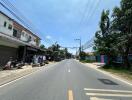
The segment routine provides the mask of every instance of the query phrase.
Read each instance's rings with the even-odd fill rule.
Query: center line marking
[[[72,90],[69,90],[68,93],[68,100],[75,100],[73,98],[73,94]]]

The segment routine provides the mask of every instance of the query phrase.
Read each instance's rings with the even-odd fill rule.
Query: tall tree
[[[100,30],[95,33],[95,36],[96,38],[94,42],[95,42],[95,46],[94,48],[97,53],[107,55],[108,59],[108,63],[109,65],[112,61],[112,58],[115,53],[114,52],[113,48],[112,48],[114,40],[115,42],[115,38],[114,36],[111,32],[110,22],[109,15],[109,10],[104,11],[103,9],[103,13],[102,11],[99,27],[100,25]]]
[[[59,51],[60,47],[60,45],[56,43],[49,47],[50,50],[55,51]]]
[[[104,11],[104,9],[101,15],[100,27],[102,34],[103,37],[106,37],[108,35],[109,31],[110,24],[109,17],[109,10]]]
[[[124,66],[128,69],[132,68],[130,66],[130,64],[128,58],[128,54],[129,54],[132,47],[131,43],[132,45],[132,0],[122,0],[120,6],[121,7],[115,7],[113,11],[113,15],[112,18],[113,16],[112,27],[113,31],[117,34],[117,38],[116,45],[114,45],[118,48],[118,52],[123,56]]]

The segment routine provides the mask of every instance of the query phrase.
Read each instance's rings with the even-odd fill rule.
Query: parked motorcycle
[[[13,62],[12,57],[3,68],[3,70],[10,70],[14,68],[20,69],[21,68],[24,66],[24,62],[23,61],[19,61],[15,60]]]

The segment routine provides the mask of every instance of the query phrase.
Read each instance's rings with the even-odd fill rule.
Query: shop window
[[[16,37],[17,37],[17,30],[13,29],[13,36]]]
[[[29,41],[33,40],[32,39],[31,35],[30,37],[29,35]]]
[[[13,25],[9,24],[8,29],[12,30],[12,26]]]
[[[28,36],[29,35],[25,34],[25,37],[28,38]]]
[[[7,23],[5,20],[4,25],[5,28],[7,24]]]
[[[23,32],[21,34],[23,37],[25,33]]]

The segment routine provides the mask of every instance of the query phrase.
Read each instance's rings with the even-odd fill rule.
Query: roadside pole
[[[81,59],[81,56],[80,55],[82,50],[81,45],[81,38],[79,39],[75,39],[73,40],[79,41],[80,46],[79,49],[79,59]]]

